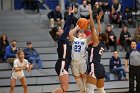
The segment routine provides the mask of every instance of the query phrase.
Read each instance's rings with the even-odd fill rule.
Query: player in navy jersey
[[[76,81],[77,84],[80,90],[80,93],[86,93],[86,49],[88,45],[88,44],[91,40],[92,35],[86,36],[86,35],[83,30],[80,29],[78,25],[75,28],[70,31],[69,36],[69,37],[72,42],[72,59],[71,66],[72,72]],[[100,20],[100,19],[103,14],[104,13],[99,13],[101,14],[97,16],[99,17],[98,20]],[[98,29],[100,33],[101,26],[99,22]]]
[[[87,72],[87,89],[88,93],[94,93],[94,90],[96,86],[98,90],[98,93],[107,93],[104,90],[104,79],[105,71],[103,65],[100,64],[100,61],[102,60],[100,60],[104,50],[105,46],[105,44],[104,44],[107,40],[107,35],[104,33],[97,33],[94,26],[94,23],[92,15],[92,12],[89,8],[90,19],[90,23],[92,35],[93,44],[90,45],[90,49],[88,51],[88,63],[89,61]]]
[[[73,10],[70,6],[69,13],[69,14],[67,18],[66,22],[64,26],[64,29],[63,29],[60,27],[56,27],[52,28],[52,30],[50,32],[51,35],[54,40],[58,39],[57,40],[58,47],[57,49],[58,55],[58,59],[55,65],[55,69],[57,74],[58,74],[60,83],[61,85],[61,87],[54,90],[53,93],[66,93],[66,92],[68,88],[69,79],[68,70],[71,60],[71,43],[68,38],[69,33],[72,22],[74,7]]]

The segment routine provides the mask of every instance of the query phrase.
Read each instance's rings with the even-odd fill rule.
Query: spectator
[[[107,26],[107,27],[105,31],[105,32],[108,36],[108,43],[106,43],[107,50],[110,51],[109,46],[114,46],[114,51],[118,50],[117,49],[117,38],[114,33],[110,24],[108,25]]]
[[[54,26],[54,24],[56,24],[62,27],[64,26],[64,20],[62,18],[61,8],[58,4],[55,9],[56,10],[53,10],[48,13],[48,17],[50,21],[50,27],[53,28]]]
[[[132,12],[127,6],[122,16],[123,24],[126,25],[129,23],[130,24],[134,23],[133,22],[133,17]]]
[[[37,0],[22,0],[21,9],[23,8],[24,9],[31,10],[35,10],[36,14],[37,13],[41,12],[39,10],[39,1]]]
[[[111,10],[109,17],[109,20],[112,25],[112,23],[119,24],[119,27],[121,27],[121,21],[120,17],[121,9],[121,5],[118,0],[114,0]]]
[[[90,0],[92,11],[93,9],[96,1],[97,3],[97,0],[96,0]]]
[[[129,32],[128,33],[128,29],[125,25],[122,29],[122,30],[120,34],[120,41],[121,47],[122,45],[125,49],[125,51],[126,51],[130,50],[131,36]]]
[[[97,22],[97,20],[96,16],[99,15],[99,14],[102,10],[102,8],[100,7],[98,2],[95,2],[95,5],[93,9],[93,18],[96,19]],[[101,20],[101,22],[103,22],[103,18],[105,17],[102,17]]]
[[[108,10],[109,7],[108,2],[107,0],[98,0],[99,4],[99,5],[104,13]],[[104,17],[103,15],[101,21],[104,22]]]
[[[34,68],[37,62],[37,64],[39,69],[42,69],[42,60],[41,60],[39,55],[37,51],[35,51],[37,50],[32,47],[32,43],[28,41],[27,43],[27,47],[28,48],[24,49],[25,57],[32,65]]]
[[[127,79],[126,74],[124,68],[121,67],[121,61],[118,55],[118,52],[116,51],[115,50],[114,54],[110,60],[109,65],[110,71],[114,74],[118,76],[118,80],[122,80],[121,79],[123,75],[127,81]]]
[[[83,0],[82,5],[81,4],[78,8],[78,14],[80,18],[84,18],[89,19],[89,15],[88,10],[89,6],[88,8],[87,1],[85,0]]]
[[[17,56],[17,49],[16,44],[16,40],[14,40],[10,43],[12,44],[6,47],[6,49],[4,59],[9,63],[13,65],[13,63]]]
[[[135,31],[134,38],[138,44],[139,42],[140,44],[140,24],[138,24],[138,26]]]
[[[0,62],[1,60],[3,63],[4,59],[5,51],[7,46],[9,46],[9,42],[7,38],[6,34],[3,34],[1,38],[0,39],[0,60],[1,58]]]
[[[104,12],[105,13],[109,8],[108,0],[98,0],[100,6],[103,10]]]
[[[136,41],[132,40],[131,43],[131,51],[130,51],[126,53],[125,62],[125,69],[127,73],[129,71],[129,93],[140,93],[140,52],[137,48],[136,50],[137,43],[136,45]],[[134,92],[134,87],[136,84],[136,92]],[[129,70],[128,68],[128,63],[129,65]]]

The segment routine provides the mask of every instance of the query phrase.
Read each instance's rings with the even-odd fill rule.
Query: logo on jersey
[[[76,52],[80,52],[81,50],[82,45],[84,45],[84,42],[80,41],[75,41],[74,44],[74,51]]]

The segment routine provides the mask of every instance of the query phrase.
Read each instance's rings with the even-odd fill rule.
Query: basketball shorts
[[[70,65],[70,63],[61,59],[58,59],[55,65],[55,70],[58,76],[61,76],[61,73],[66,74],[68,74],[68,69]]]
[[[97,64],[94,64],[94,73],[97,79],[101,79],[105,77],[105,70],[103,65],[99,63],[95,63]],[[87,70],[87,74],[89,74],[91,72],[92,68],[91,64],[93,63],[90,63]]]
[[[72,72],[74,76],[80,76],[81,74],[85,74],[86,72],[86,68],[87,68],[85,60],[80,60],[82,61],[73,61],[71,62],[71,66]]]
[[[24,77],[24,74],[18,74],[13,72],[11,78],[18,79],[20,79]]]

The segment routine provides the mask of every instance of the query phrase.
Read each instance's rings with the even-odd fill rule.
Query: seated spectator
[[[121,27],[121,21],[120,17],[121,9],[121,5],[118,0],[114,0],[112,7],[110,12],[109,19],[110,24],[116,23],[114,24],[119,24],[119,27]]]
[[[78,8],[78,12],[79,18],[84,18],[89,19],[89,15],[88,8],[89,8],[87,4],[87,1],[85,0],[83,0],[82,5],[81,4]]]
[[[117,38],[114,33],[110,24],[108,25],[107,26],[107,27],[105,31],[106,35],[107,33],[108,39],[108,43],[106,43],[107,51],[110,51],[109,46],[114,46],[114,51],[118,50],[117,49]]]
[[[93,18],[96,19],[96,22],[97,22],[97,19],[96,16],[97,18],[97,14],[98,16],[100,12],[103,11],[101,7],[100,7],[98,2],[95,2],[95,5],[93,9]],[[101,20],[101,22],[105,21],[102,19],[105,17],[102,17]],[[104,16],[104,15],[103,14],[103,16]]]
[[[109,8],[108,1],[106,0],[98,0],[99,4],[99,5],[101,8],[104,14],[105,14],[106,10],[107,12]],[[104,22],[104,16],[103,14],[101,21]]]
[[[126,74],[124,68],[121,67],[121,61],[118,55],[118,52],[116,51],[115,50],[114,54],[110,60],[109,65],[110,71],[114,74],[118,76],[118,80],[122,80],[121,79],[123,75],[126,80],[127,80]]]
[[[21,5],[21,9],[30,10],[35,10],[36,14],[37,13],[41,12],[39,10],[39,1],[37,0],[23,0]]]
[[[56,24],[62,27],[64,26],[64,20],[62,18],[61,8],[58,4],[55,9],[56,10],[53,10],[48,13],[48,17],[50,21],[50,27],[53,28],[55,24]]]
[[[4,58],[6,47],[9,46],[9,42],[7,38],[6,34],[3,34],[1,38],[0,39],[0,58],[3,63],[4,59]]]
[[[27,47],[28,48],[24,49],[25,57],[32,65],[34,67],[35,67],[37,63],[39,69],[42,69],[42,61],[37,51],[35,51],[37,50],[32,47],[32,43],[31,42],[27,42]]]
[[[138,44],[139,42],[140,44],[140,25],[139,23],[135,31],[134,38]]]
[[[108,0],[98,0],[99,4],[105,14],[106,10],[107,12],[109,8]]]
[[[132,24],[133,22],[133,18],[132,11],[128,8],[126,8],[122,16],[123,24],[127,26],[127,24]]]
[[[13,64],[13,63],[17,56],[17,49],[16,44],[16,40],[14,40],[10,43],[12,44],[8,46],[7,45],[4,58],[6,61],[7,62],[11,64],[12,66]]]
[[[125,25],[122,29],[121,33],[120,34],[120,42],[119,40],[121,47],[122,45],[125,49],[125,51],[126,51],[130,50],[131,38],[131,36],[129,32],[128,33],[128,29]]]

